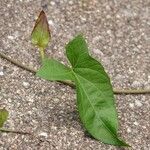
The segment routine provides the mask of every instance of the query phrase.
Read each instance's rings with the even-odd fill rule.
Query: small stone
[[[57,102],[58,104],[59,100],[58,98],[54,98],[53,100],[56,104]]]
[[[118,18],[120,18],[122,17],[118,14],[117,13],[116,18],[120,19]]]
[[[64,122],[64,119],[62,118],[60,118],[60,122]]]
[[[106,18],[109,19],[112,17],[110,15],[106,15]]]
[[[130,108],[134,108],[134,103],[129,103]]]
[[[8,36],[8,39],[13,40],[15,38],[12,36]]]
[[[127,132],[130,133],[131,132],[131,128],[127,128]]]
[[[10,102],[12,102],[11,98],[8,98],[8,102],[12,103]]]
[[[48,137],[48,134],[46,132],[43,132],[39,133],[39,136],[42,136],[46,138]]]
[[[44,87],[43,89],[42,87],[41,92],[44,93],[45,91]]]
[[[51,126],[51,130],[57,130],[57,127],[55,126]]]
[[[142,104],[139,100],[135,100],[135,105],[139,107],[143,106],[142,105]]]
[[[21,92],[20,88],[19,90],[18,88],[16,91],[17,94],[20,94]]]
[[[140,50],[136,47],[134,48],[133,49],[134,52],[138,52]]]
[[[0,76],[3,76],[4,74],[4,72],[2,71],[0,71]]]
[[[14,39],[18,38],[19,36],[19,32],[17,31],[16,30],[13,34]]]
[[[136,81],[135,80],[132,84],[133,87],[138,87],[142,84],[140,82]]]
[[[60,89],[64,92],[67,90],[64,88]]]
[[[67,2],[71,5],[73,5],[73,1],[71,1]]]
[[[109,5],[106,5],[106,10],[109,10],[110,12],[111,9]]]
[[[146,129],[146,126],[142,126],[143,129]]]
[[[53,26],[54,24],[55,23],[51,20],[48,20],[48,24]]]
[[[11,4],[7,4],[7,7],[10,8],[11,6]]]
[[[84,17],[82,17],[80,18],[82,22],[85,22],[86,20],[86,18]]]
[[[138,126],[139,124],[139,123],[135,121],[134,124],[134,125]]]
[[[27,88],[31,85],[27,82],[23,82],[23,86],[26,88]]]
[[[33,101],[34,103],[34,99],[33,98],[29,98],[28,101],[32,103]]]
[[[52,1],[49,3],[53,6],[56,4],[54,3],[56,2]]]
[[[98,54],[102,56],[104,54],[98,49],[93,49],[93,52],[96,54]]]
[[[107,34],[111,35],[111,30],[107,30]]]
[[[136,46],[140,49],[142,48],[142,45],[140,45]]]
[[[148,79],[150,79],[150,75],[149,74]]]

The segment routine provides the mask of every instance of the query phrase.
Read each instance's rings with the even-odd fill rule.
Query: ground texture
[[[69,40],[79,33],[83,33],[89,43],[90,53],[104,65],[111,78],[113,86],[117,88],[150,88],[150,1],[146,0],[114,0],[110,1],[106,0],[56,0],[52,1],[48,0],[0,0],[0,51],[21,62],[37,69],[40,65],[40,60],[38,50],[30,43],[30,35],[36,19],[42,7],[47,14],[52,36],[52,40],[47,49],[48,55],[64,63],[67,63],[64,53],[65,51],[64,46]],[[76,107],[76,100],[75,91],[69,87],[58,83],[44,81],[36,77],[32,74],[13,65],[9,62],[0,58],[0,108],[5,107],[10,113],[9,118],[5,125],[6,128],[23,131],[32,132],[34,135],[22,135],[10,133],[8,134],[4,133],[0,134],[0,150],[119,150],[120,148],[104,144],[89,137],[82,126],[78,117],[78,113]],[[119,118],[120,129],[119,134],[131,145],[133,150],[150,150],[150,95],[116,95],[116,102]]]

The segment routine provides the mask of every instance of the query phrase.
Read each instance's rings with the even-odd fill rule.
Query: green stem
[[[119,89],[113,89],[115,95],[116,94],[150,94],[150,89],[123,89],[125,90]],[[10,58],[6,55],[4,53],[0,52],[0,57],[1,57],[7,60],[13,64],[23,69],[33,73],[36,74],[37,70],[34,69],[28,66],[22,64],[14,59]],[[68,85],[73,88],[75,88],[75,84],[71,81],[57,81],[62,83]],[[45,56],[44,55],[44,50],[42,49],[40,50],[42,61]]]
[[[40,47],[39,50],[40,48],[40,53],[42,61],[43,61],[43,60],[45,57],[45,52],[44,48]]]

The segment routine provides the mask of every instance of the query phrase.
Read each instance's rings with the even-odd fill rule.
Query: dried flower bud
[[[48,23],[47,18],[44,11],[42,10],[39,15],[38,19],[37,19],[33,30],[31,35],[32,41],[32,43],[36,45],[40,48],[45,49],[47,46],[51,36],[50,33],[49,27]]]

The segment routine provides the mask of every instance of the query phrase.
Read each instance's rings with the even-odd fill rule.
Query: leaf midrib
[[[106,97],[106,94],[102,93],[102,91],[94,84],[87,79],[82,76],[81,75],[77,73],[78,75],[87,81],[91,84],[98,90],[99,90],[102,94],[104,98],[104,94]]]
[[[94,107],[90,101],[90,100],[87,95],[82,85],[83,84],[80,84],[78,77],[77,77],[75,72],[73,72],[74,75],[78,82],[81,86],[81,87],[83,90],[88,100],[91,105],[93,110],[97,117],[97,115],[97,114],[94,108]],[[98,118],[98,120],[102,122],[102,123],[111,134],[116,140],[116,137],[118,141],[119,140],[116,136],[109,128],[110,127],[106,127],[108,126],[104,123],[103,119],[101,119],[101,116],[96,118]],[[83,78],[80,74],[79,76],[81,76]],[[89,81],[88,80],[88,82],[89,82]]]
[[[78,63],[78,61],[79,61],[81,56],[83,55],[83,56],[87,54],[87,52],[82,52],[84,53],[81,53],[79,57],[78,57],[76,62],[73,67],[75,68]]]

